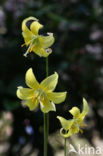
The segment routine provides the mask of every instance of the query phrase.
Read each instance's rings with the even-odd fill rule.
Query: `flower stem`
[[[47,113],[44,113],[44,156],[47,156],[47,149],[48,139],[47,126]]]
[[[66,156],[66,138],[64,138],[64,156]]]
[[[48,77],[49,73],[49,68],[48,61],[48,57],[46,57],[46,77]],[[47,113],[47,137],[48,139],[49,131],[49,113]]]
[[[48,57],[46,57],[46,76],[47,78],[49,74],[48,65]]]
[[[48,142],[49,128],[49,113],[44,113],[44,156],[47,156]],[[49,73],[48,72],[48,56],[46,59],[46,76],[47,78]]]

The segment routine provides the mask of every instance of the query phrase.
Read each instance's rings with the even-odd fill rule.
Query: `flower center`
[[[23,55],[26,57],[28,53],[32,51],[35,45],[37,45],[39,43],[38,40],[37,36],[34,35],[30,41],[28,42],[29,46],[25,54]],[[26,42],[26,44],[27,44],[27,43]]]
[[[36,98],[39,102],[44,100],[47,95],[46,94],[42,89],[37,89],[34,93],[35,98]]]
[[[71,128],[73,132],[73,133],[77,132],[80,127],[80,126],[77,121],[78,120],[75,120],[71,127]]]

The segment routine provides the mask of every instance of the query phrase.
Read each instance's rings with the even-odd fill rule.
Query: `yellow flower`
[[[22,34],[25,42],[26,43],[22,44],[28,46],[28,48],[25,54],[23,55],[26,56],[27,56],[27,54],[33,51],[35,53],[41,57],[46,57],[53,51],[49,48],[54,42],[54,40],[53,33],[47,33],[47,36],[45,36],[39,35],[39,29],[43,28],[43,24],[42,26],[35,17],[29,17],[25,19],[24,19],[22,23]],[[31,23],[30,26],[30,30],[27,26],[27,24],[28,24]]]
[[[43,112],[46,113],[50,111],[56,111],[55,104],[58,104],[64,101],[66,97],[66,92],[53,92],[56,87],[56,86],[58,82],[58,74],[56,72],[52,75],[46,78],[40,83],[36,80],[35,75],[34,75],[31,67],[26,73],[25,80],[26,78],[26,83],[29,88],[24,88],[20,86],[18,87],[17,92],[17,97],[23,100],[25,100],[25,105],[28,106],[31,111],[35,109],[39,104],[40,102],[40,107]]]
[[[64,118],[60,116],[57,116],[57,117],[59,120],[62,126],[61,131],[60,129],[60,134],[64,137],[66,138],[71,136],[77,133],[79,133],[79,130],[82,134],[83,130],[81,128],[85,127],[86,125],[87,124],[83,124],[83,121],[85,117],[89,110],[89,108],[86,100],[83,98],[83,109],[82,113],[80,113],[80,109],[76,107],[73,107],[69,112],[73,115],[73,119],[69,120],[67,120]]]

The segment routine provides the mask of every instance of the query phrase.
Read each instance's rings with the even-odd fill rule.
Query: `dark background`
[[[16,90],[19,85],[25,86],[25,73],[29,67],[32,67],[39,82],[45,78],[45,58],[40,58],[32,52],[26,59],[23,55],[27,49],[21,46],[24,42],[21,32],[21,24],[23,19],[28,17],[33,16],[39,19],[40,23],[44,25],[44,29],[38,33],[43,34],[47,32],[53,32],[55,37],[55,44],[52,46],[53,52],[49,57],[49,74],[53,74],[56,70],[59,74],[59,82],[56,91],[67,91],[68,93],[66,101],[63,104],[57,105],[57,113],[50,112],[50,136],[55,135],[60,126],[59,122],[56,118],[57,114],[63,116],[69,119],[71,116],[68,112],[68,110],[75,106],[82,108],[82,97],[86,98],[90,107],[90,113],[86,119],[88,126],[80,137],[87,139],[89,143],[95,146],[95,137],[96,138],[103,143],[102,137],[103,139],[103,4],[102,0],[28,0],[0,0],[0,124],[0,138],[1,156],[32,156],[32,153],[38,151],[38,155],[43,155],[43,117],[42,113],[39,109],[34,112],[30,112],[27,108],[22,108],[20,100],[16,96]],[[55,151],[50,143],[49,146],[49,151],[51,151],[49,155],[54,156]],[[60,144],[60,149],[63,148]]]

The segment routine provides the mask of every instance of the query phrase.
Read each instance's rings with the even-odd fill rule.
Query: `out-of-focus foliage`
[[[68,90],[68,95],[66,103],[57,106],[57,115],[67,116],[68,112],[66,111],[75,105],[81,107],[80,103],[82,103],[82,97],[86,98],[90,104],[91,108],[91,112],[88,118],[88,123],[89,127],[87,131],[88,133],[84,133],[91,143],[96,130],[102,138],[103,136],[103,121],[102,123],[103,117],[103,4],[102,0],[88,0],[84,1],[80,0],[13,0],[1,0],[0,3],[0,97],[1,101],[0,108],[1,111],[7,110],[12,112],[14,117],[13,132],[12,136],[9,141],[10,145],[8,155],[12,156],[17,155],[14,153],[18,152],[18,155],[25,155],[23,147],[24,148],[28,147],[26,152],[30,154],[33,148],[39,149],[38,155],[42,155],[42,150],[43,139],[41,139],[43,135],[43,120],[42,113],[37,109],[35,113],[30,111],[26,108],[21,107],[20,101],[16,98],[16,87],[20,85],[24,86],[24,77],[25,73],[29,67],[32,67],[37,78],[40,81],[45,78],[45,59],[39,57],[34,54],[30,54],[26,59],[23,55],[27,49],[25,47],[21,48],[21,46],[24,42],[21,33],[21,24],[23,19],[29,16],[33,16],[39,19],[41,24],[45,25],[44,29],[39,33],[41,34],[47,32],[53,32],[55,37],[55,43],[52,48],[53,52],[49,58],[49,73],[51,74],[55,71],[59,72],[60,77],[59,84],[56,91]],[[55,113],[51,113],[50,122],[52,123],[50,127],[50,133],[54,132],[58,127],[57,120],[55,119],[56,115]],[[51,155],[53,155],[51,151]]]

